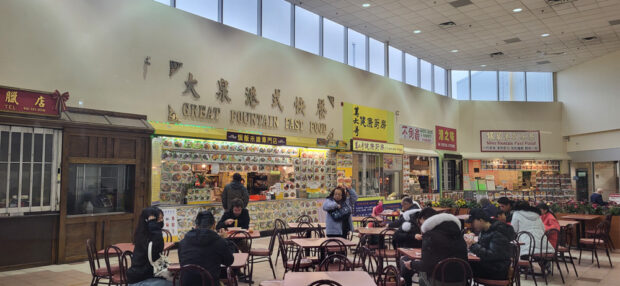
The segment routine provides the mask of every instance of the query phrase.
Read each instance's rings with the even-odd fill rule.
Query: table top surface
[[[599,218],[601,216],[597,215],[578,214],[573,214],[569,215],[566,215],[562,217],[562,219],[579,220],[594,220]]]
[[[326,224],[324,223],[311,223],[312,226],[316,228],[318,226],[322,228],[325,228],[326,226]],[[288,223],[288,228],[292,228],[299,229],[299,223]],[[301,228],[308,228],[307,225],[304,224]]]
[[[421,248],[398,248],[399,253],[412,259],[419,260],[422,258]],[[468,253],[468,260],[473,262],[480,261],[480,258],[475,255],[476,254]]]
[[[133,243],[118,243],[116,244],[113,245],[117,247],[123,252],[127,252],[125,251],[133,252],[135,247]],[[174,242],[165,242],[164,245],[164,251],[167,250],[171,249],[175,244]],[[104,249],[97,251],[97,254],[105,254],[105,249]]]
[[[336,237],[332,237],[334,238],[308,238],[292,239],[292,242],[296,244],[298,246],[304,248],[319,248],[323,242],[329,239],[335,239],[339,240],[343,242],[345,246],[356,246],[356,243],[352,241],[342,238]]]
[[[559,225],[562,227],[573,225],[579,224],[579,221],[571,220],[558,220]]]
[[[377,235],[381,234],[381,232],[389,228],[385,227],[375,227],[377,228],[358,227],[355,231],[362,235]],[[395,232],[393,231],[389,232],[392,234]]]
[[[384,210],[384,211],[380,213],[380,215],[388,217],[398,217],[400,215],[400,211],[398,214],[394,214],[394,210]]]
[[[250,234],[250,238],[254,239],[255,238],[259,238],[261,237],[260,232],[255,230],[251,232],[251,233],[246,230],[241,229],[235,230],[231,230],[229,227],[227,234],[227,238],[229,239],[246,238],[240,234],[237,233],[234,237],[230,236],[234,233],[238,231],[242,231],[247,233]]]
[[[360,285],[368,286],[377,285],[371,276],[367,272],[361,271],[342,271],[338,272],[289,272],[285,274],[283,286],[293,286],[308,285],[314,281],[327,279],[335,281],[339,283],[343,286],[362,286]]]
[[[249,255],[248,253],[233,253],[234,260],[230,267],[234,269],[239,269],[245,267],[248,261]],[[176,259],[172,259],[170,260],[169,271],[179,271],[181,267],[179,263],[178,258]],[[226,266],[222,266],[223,268]]]
[[[361,216],[353,216],[352,219],[353,222],[363,222],[363,220],[367,217]],[[375,219],[380,222],[384,221],[383,220],[383,218],[379,217],[372,217]]]

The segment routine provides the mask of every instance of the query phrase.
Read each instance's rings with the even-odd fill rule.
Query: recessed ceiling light
[[[372,5],[368,3],[364,3],[363,5],[362,3],[362,7],[366,8],[371,6]]]
[[[542,36],[540,37],[547,37],[551,34],[545,33],[540,35]]]
[[[459,52],[457,51],[459,50],[455,49],[450,51],[453,53]]]
[[[517,13],[523,11],[523,9],[521,8],[516,8],[512,10],[513,12]]]
[[[486,67],[488,65],[483,64],[479,66],[483,67]]]
[[[421,33],[421,30],[414,30],[413,32],[414,34],[418,34]]]

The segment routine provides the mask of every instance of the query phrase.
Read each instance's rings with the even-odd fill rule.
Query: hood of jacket
[[[401,227],[403,231],[408,232],[411,230],[412,224],[416,222],[412,222],[412,219],[415,214],[416,213],[421,211],[421,209],[417,208],[419,209],[412,209],[408,210],[402,214],[402,216],[405,221],[402,225]]]
[[[208,229],[193,229],[186,234],[183,240],[185,240],[189,245],[198,246],[204,246],[213,244],[216,241],[222,238],[215,231]]]
[[[460,234],[461,224],[460,220],[455,216],[451,214],[442,213],[433,216],[423,222],[421,229],[422,233],[430,231],[437,228],[440,229],[448,234],[453,234],[454,230],[456,230],[456,234]],[[451,227],[452,223],[456,226],[455,228]]]
[[[494,221],[491,225],[488,231],[497,232],[503,235],[509,240],[511,241],[515,239],[516,235],[513,227],[507,224],[500,221]]]
[[[520,211],[514,211],[516,212],[512,215],[514,216],[514,214],[517,214],[523,217],[528,220],[533,221],[540,219],[540,217],[537,213],[523,210],[518,210]]]

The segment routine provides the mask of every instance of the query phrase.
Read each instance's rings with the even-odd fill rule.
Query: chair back
[[[105,253],[104,260],[106,265],[107,273],[112,273],[111,267],[114,265],[110,262],[116,260],[119,270],[119,281],[114,281],[121,285],[125,285],[128,283],[126,273],[128,266],[129,258],[131,258],[131,253],[127,252],[123,253],[121,249],[113,245],[112,245],[105,248]]]
[[[535,253],[535,249],[536,243],[534,236],[529,232],[525,231],[522,231],[517,234],[517,241],[527,243],[525,244],[529,246],[528,249],[528,254],[531,258]]]
[[[343,242],[337,239],[331,238],[332,239],[327,239],[320,244],[319,251],[319,261],[323,261],[326,257],[332,254],[343,254],[345,257],[347,254],[347,248]]]
[[[520,285],[520,274],[519,270],[520,250],[520,246],[517,242],[516,244],[511,244],[512,248],[512,251],[511,268],[509,269],[509,273],[508,277],[511,285],[515,285],[515,279],[516,281],[516,285]]]
[[[231,267],[227,267],[226,271],[227,275],[227,281],[226,285],[229,286],[238,286],[238,282],[237,277],[234,272],[234,271]]]
[[[377,277],[376,282],[378,286],[399,286],[400,284],[400,278],[401,280],[400,274],[398,270],[395,266],[391,265],[387,265],[389,266],[384,267],[380,273]]]
[[[188,264],[181,267],[179,272],[176,273],[173,280],[173,286],[179,285],[183,285],[183,280],[189,277],[194,277],[192,278],[200,277],[201,284],[196,286],[215,286],[220,284],[215,284],[214,280],[210,273],[202,267],[198,265],[192,264]]]
[[[173,242],[173,237],[170,231],[166,229],[162,229],[163,236],[164,242]]]
[[[598,224],[595,230],[594,238],[594,242],[598,244],[607,242],[607,238],[610,230],[610,223],[605,220]]]
[[[367,244],[368,236],[361,236],[356,247],[354,252],[353,265],[354,268],[359,265],[361,266],[364,271],[366,271],[365,264],[366,252],[364,248],[365,245]]]
[[[380,243],[378,251],[383,253],[381,254],[385,254],[386,251],[394,248],[394,246],[392,243],[395,232],[393,229],[386,228],[386,229],[381,231],[379,235],[380,237]]]
[[[276,234],[278,241],[278,246],[280,254],[280,255],[282,258],[283,265],[286,265],[288,261],[287,251],[287,247],[286,247],[284,238],[283,237],[282,233],[278,232]]]
[[[91,274],[94,276],[92,277],[96,276],[96,270],[101,267],[100,266],[98,256],[94,244],[91,239],[87,239],[86,242],[86,248]]]
[[[557,229],[549,229],[549,230],[545,232],[541,238],[540,244],[541,246],[541,257],[544,257],[544,254],[555,253],[557,253],[557,243],[554,246],[552,242],[555,238],[556,243],[558,238],[559,240],[560,235],[560,231]]]
[[[252,240],[251,236],[247,231],[241,230],[239,231],[235,231],[230,234],[227,238],[233,241],[237,247],[240,252],[249,252],[250,249],[251,251],[252,245]]]
[[[313,219],[308,215],[302,215],[298,217],[295,222],[298,223],[304,222],[311,223],[313,222]]]
[[[362,252],[360,254],[362,257],[361,261],[363,262],[363,268],[366,272],[375,277],[376,277],[381,273],[381,269],[379,269],[379,261],[377,256],[372,254],[374,254],[373,250],[370,249],[367,244],[363,244],[362,248]]]
[[[460,274],[461,276],[459,281],[465,282],[464,286],[465,285],[472,285],[473,274],[470,266],[468,262],[462,259],[456,258],[448,258],[439,262],[434,268],[432,274],[428,279],[432,281],[440,282],[440,285],[445,285],[446,281],[446,273],[453,280]],[[452,271],[447,271],[447,266],[453,266]],[[461,274],[457,271],[454,271],[454,269],[460,269]],[[431,284],[435,285],[434,283]]]
[[[364,218],[361,223],[361,227],[369,227],[369,226],[372,222],[372,226],[370,227],[380,227],[379,221],[377,218],[370,216]]]
[[[269,255],[270,257],[273,252],[274,246],[275,246],[275,242],[279,233],[279,232],[275,227],[270,238],[268,249],[269,251]]]
[[[345,256],[341,254],[331,254],[322,261],[319,266],[318,271],[353,271],[353,265],[349,259]]]
[[[284,236],[284,238],[288,239],[288,228],[286,222],[280,219],[275,219],[274,222],[274,231],[278,231],[280,234]]]
[[[335,281],[327,279],[322,279],[324,280],[318,280],[311,283],[307,286],[342,286],[341,284]]]

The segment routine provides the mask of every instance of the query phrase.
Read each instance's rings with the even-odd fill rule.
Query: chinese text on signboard
[[[401,129],[400,131],[401,135],[400,138],[402,139],[421,142],[426,143],[432,143],[433,137],[433,130],[416,127],[404,125],[401,125]]]
[[[480,130],[481,146],[481,152],[540,152],[540,131],[525,131],[515,130],[511,131],[507,130]]]
[[[440,126],[436,126],[435,134],[436,138],[436,149],[442,150],[455,151],[457,150],[457,133],[456,129]]]

